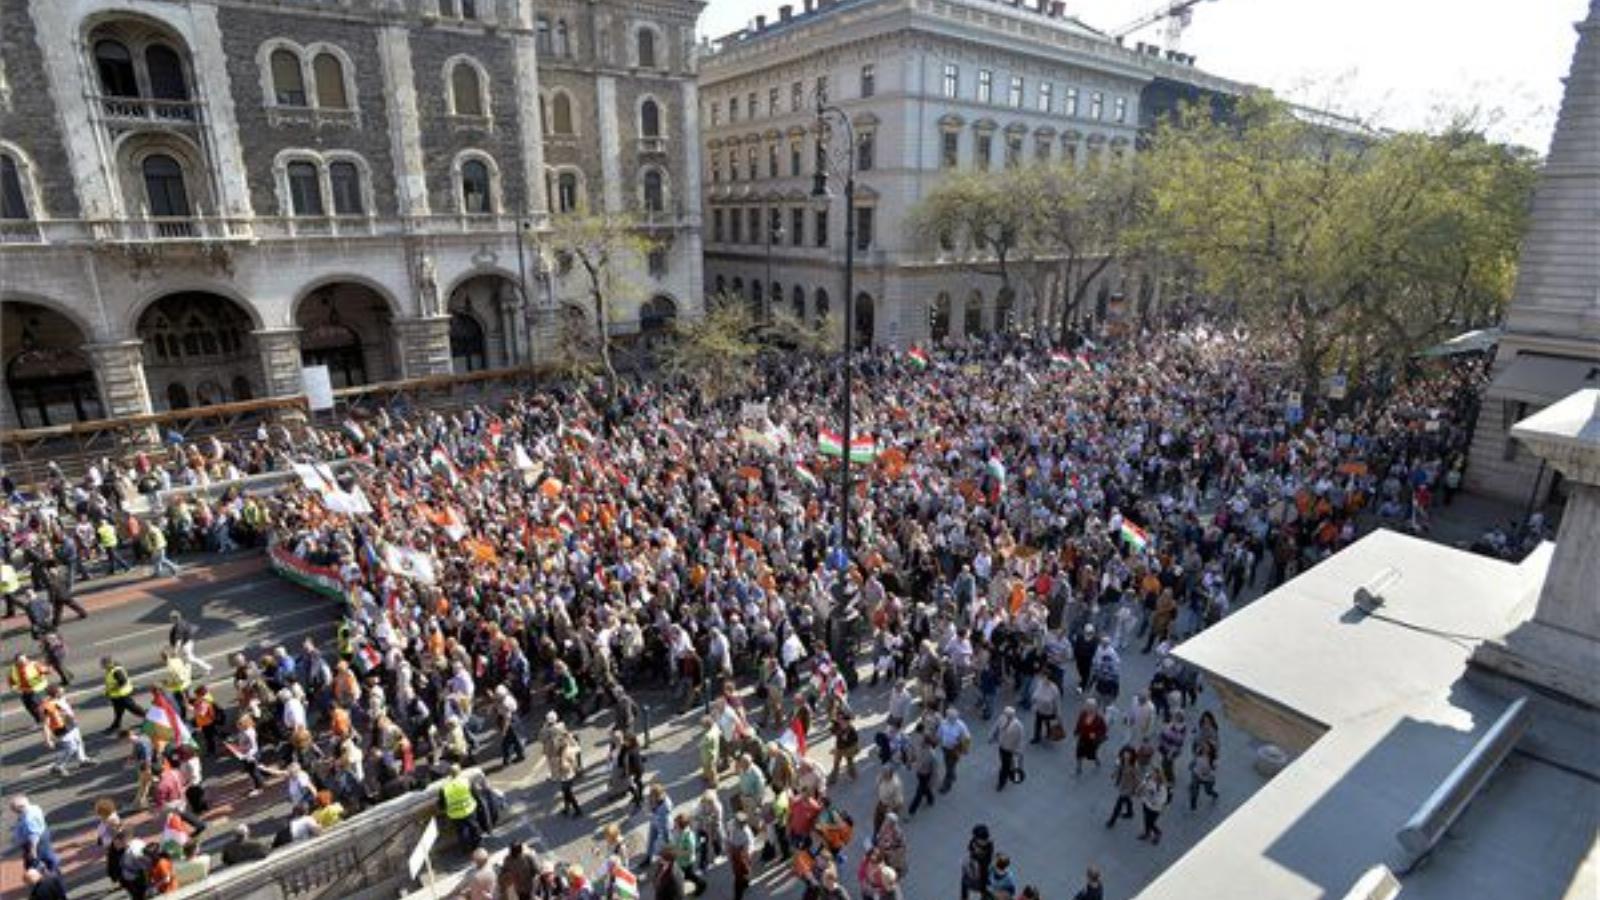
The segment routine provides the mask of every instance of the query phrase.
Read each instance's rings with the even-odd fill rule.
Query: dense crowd
[[[1117,801],[1107,828],[1141,810],[1144,840],[1161,841],[1160,816],[1181,782],[1191,803],[1216,794],[1217,721],[1191,715],[1199,678],[1166,650],[1225,616],[1262,574],[1274,586],[1351,542],[1372,514],[1426,529],[1430,507],[1457,489],[1482,365],[1452,364],[1295,411],[1272,346],[1196,326],[1067,353],[1008,341],[934,351],[924,359],[878,351],[859,358],[854,401],[858,456],[848,554],[839,541],[840,459],[818,454],[819,435],[839,429],[840,365],[788,357],[764,366],[762,391],[713,400],[694,383],[561,387],[447,415],[421,413],[181,447],[168,464],[102,462],[77,483],[54,477],[39,498],[0,509],[8,595],[29,617],[42,654],[12,660],[10,680],[69,770],[84,758],[73,712],[54,683],[70,680],[59,624],[76,580],[97,567],[115,571],[136,550],[161,573],[169,548],[218,550],[270,542],[282,565],[348,604],[334,646],[279,647],[260,658],[234,657],[231,707],[197,686],[193,628],[175,617],[160,683],[136,689],[117,659],[101,665],[136,767],[135,806],[156,802],[161,838],[138,840],[109,801],[101,811],[108,876],[137,898],[171,889],[206,820],[203,765],[239,765],[259,790],[281,783],[288,816],[271,841],[238,833],[222,853],[232,863],[329,830],[373,803],[436,783],[442,812],[470,848],[496,828],[506,800],[471,768],[494,748],[507,767],[525,764],[529,715],[543,712],[537,746],[570,816],[585,814],[573,788],[587,767],[574,730],[597,721],[611,729],[608,781],[649,823],[646,847],[633,848],[613,829],[596,872],[517,849],[495,869],[480,857],[466,884],[470,897],[626,897],[637,876],[665,899],[700,892],[723,859],[739,899],[763,865],[786,865],[813,898],[897,898],[911,860],[902,822],[953,788],[977,730],[999,746],[1001,789],[1012,780],[1023,741],[1071,741],[1077,766],[1098,765],[1115,715],[1130,738],[1105,762]],[[663,689],[704,715],[697,747],[705,793],[678,807],[642,761],[638,691]],[[332,479],[312,472],[272,495],[197,492],[146,523],[123,510],[135,494],[338,459],[359,461]],[[960,874],[963,893],[1002,898],[1040,896],[979,824]],[[829,787],[871,752],[880,760],[870,832],[831,800]],[[890,685],[887,726],[866,740],[850,703],[859,673]],[[17,832],[39,879],[54,865],[36,806]],[[1124,655],[1144,652],[1160,659],[1150,683],[1124,684]],[[806,755],[807,745],[828,742],[831,766]],[[1094,871],[1081,897],[1099,896]]]

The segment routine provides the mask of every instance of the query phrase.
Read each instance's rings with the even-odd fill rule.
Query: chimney
[[[779,10],[780,14],[780,21],[787,22],[792,18],[793,7],[789,4],[785,4],[780,6]]]
[[[1055,18],[1063,18],[1065,11],[1065,4],[1064,0],[1055,0],[1051,5],[1051,16]]]
[[[766,15],[759,15],[755,17],[756,30],[757,32],[764,31],[766,27]]]
[[[803,6],[804,12],[808,14],[813,12],[815,8],[815,0],[803,0]]]

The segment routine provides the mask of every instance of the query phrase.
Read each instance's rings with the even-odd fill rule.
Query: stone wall
[[[35,211],[35,217],[70,218],[78,215],[79,203],[63,144],[61,126],[52,99],[42,50],[36,38],[28,0],[0,0],[0,60],[7,89],[0,101],[0,140],[13,144],[25,154],[35,180],[35,195],[42,206],[42,212]]]

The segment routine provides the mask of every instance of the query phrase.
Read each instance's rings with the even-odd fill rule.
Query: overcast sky
[[[1184,34],[1182,50],[1197,55],[1200,67],[1222,76],[1265,86],[1299,101],[1366,117],[1391,128],[1427,128],[1449,117],[1440,110],[1478,109],[1493,136],[1546,152],[1577,36],[1572,24],[1584,16],[1589,0],[1209,0],[1196,9],[1193,23]],[[700,20],[702,33],[715,37],[743,27],[759,12],[775,18],[780,0],[710,0]],[[1118,29],[1165,0],[1068,0],[1068,12],[1102,30]],[[1129,39],[1159,42],[1165,36],[1158,26]]]

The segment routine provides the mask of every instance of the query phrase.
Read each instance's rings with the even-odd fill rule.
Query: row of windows
[[[787,229],[783,210],[777,207],[766,207],[766,231],[762,231],[762,211],[760,207],[712,208],[712,242],[720,243],[802,247],[806,246],[806,207],[788,207]],[[868,206],[860,206],[855,209],[855,244],[858,251],[870,250],[874,241],[875,208]],[[823,249],[829,246],[828,210],[812,210],[810,235],[812,246]]]
[[[1040,80],[1034,88],[1033,105],[1040,113],[1058,112],[1069,117],[1079,117],[1079,88],[1065,86],[1059,109],[1056,104],[1055,83]],[[795,80],[790,86],[787,110],[780,105],[781,91],[777,86],[768,89],[765,115],[769,117],[806,111],[803,83]],[[759,91],[749,91],[742,100],[736,95],[727,99],[727,122],[734,123],[740,121],[742,111],[748,121],[762,116]],[[961,79],[959,65],[943,64],[940,93],[946,98],[957,99],[961,98]],[[974,100],[986,104],[995,103],[995,82],[993,69],[978,69],[977,73]],[[1026,107],[1027,92],[1024,76],[1012,75],[1006,87],[1005,105],[1018,109]],[[869,98],[876,95],[876,75],[874,63],[861,66],[858,76],[858,97]],[[1101,121],[1106,116],[1104,91],[1093,91],[1088,94],[1086,118]],[[1110,117],[1113,122],[1126,123],[1128,114],[1128,102],[1126,97],[1113,97]],[[722,101],[712,100],[709,109],[712,127],[722,124]],[[827,75],[816,78],[816,96],[827,102]]]
[[[1065,86],[1059,109],[1055,100],[1055,85],[1048,81],[1041,81],[1036,86],[1034,93],[1034,108],[1043,113],[1059,113],[1068,117],[1080,117],[1079,88]],[[943,65],[941,81],[941,96],[951,99],[961,99],[961,69],[955,64],[948,63]],[[977,69],[974,98],[978,103],[995,104],[994,72],[989,69]],[[1020,110],[1026,106],[1026,84],[1023,76],[1015,75],[1009,77],[1005,95],[1005,105]],[[1098,121],[1105,118],[1105,94],[1100,91],[1089,92],[1085,118]],[[1128,113],[1127,97],[1113,97],[1111,120],[1118,123],[1126,123]]]
[[[778,86],[768,89],[765,116],[773,117],[788,113],[802,113],[811,111],[814,107],[807,104],[804,82],[796,80],[790,84],[786,109],[782,105],[782,91]],[[737,95],[727,99],[727,121],[733,123],[741,120],[741,110],[745,111],[745,118],[752,121],[762,116],[758,91],[749,91],[744,98],[745,104],[741,108],[741,98]],[[813,84],[812,103],[826,103],[828,99],[828,76],[816,76]],[[871,64],[863,68],[863,96],[872,96],[875,92],[875,69]],[[709,117],[713,127],[722,124],[722,101],[712,100],[709,107]]]
[[[284,214],[297,217],[362,216],[374,213],[368,166],[357,154],[340,151],[322,154],[311,151],[286,151],[283,155],[279,187]],[[190,197],[190,177],[184,165],[172,155],[158,152],[144,157],[137,166],[143,187],[146,210],[151,217],[166,219],[189,219],[197,214]],[[467,151],[457,157],[452,170],[458,211],[468,214],[492,214],[502,212],[498,168],[491,157],[479,151]],[[0,150],[0,219],[20,221],[33,220],[35,204],[30,166],[13,150]],[[580,212],[588,207],[581,173],[571,168],[560,168],[547,173],[547,190],[553,212],[562,213]],[[646,166],[640,172],[637,193],[638,208],[647,213],[666,213],[669,203],[667,173],[657,166]]]
[[[564,89],[555,89],[548,98],[540,96],[540,114],[544,134],[565,137],[575,136],[578,132],[576,128],[575,101]],[[656,139],[664,137],[664,121],[660,104],[652,97],[646,96],[638,102],[636,112],[636,127],[639,138]]]
[[[536,16],[535,29],[536,50],[540,57],[570,59],[576,56],[577,29],[570,26],[564,17],[552,18],[544,13]],[[631,63],[634,67],[646,69],[666,69],[664,37],[655,25],[640,23],[634,27]]]
[[[995,133],[985,130],[974,132],[972,162],[974,168],[983,171],[993,168],[995,153]],[[951,128],[941,133],[940,169],[954,169],[960,167],[961,130]],[[1022,164],[1025,154],[1025,135],[1019,132],[1008,131],[1001,135],[1001,148],[1005,167],[1012,168]],[[1052,159],[1055,137],[1051,135],[1035,135],[1033,157],[1038,162],[1047,162]],[[1064,161],[1077,163],[1079,151],[1079,139],[1073,135],[1064,135],[1061,139],[1061,150]],[[1087,162],[1097,164],[1105,144],[1103,140],[1092,139],[1087,145]],[[1110,149],[1113,160],[1120,162],[1125,158],[1126,144],[1112,143]]]
[[[736,147],[722,151],[708,150],[711,182],[718,183],[722,182],[725,162],[728,182],[743,180],[755,181],[762,177],[760,164],[761,156],[757,146],[746,146],[743,157],[748,166],[742,168],[740,151]],[[766,146],[766,178],[802,177],[805,153],[800,139],[789,140],[787,151],[787,169],[783,168],[779,143],[769,142]],[[856,133],[856,171],[865,172],[875,169],[875,131],[863,130]]]

